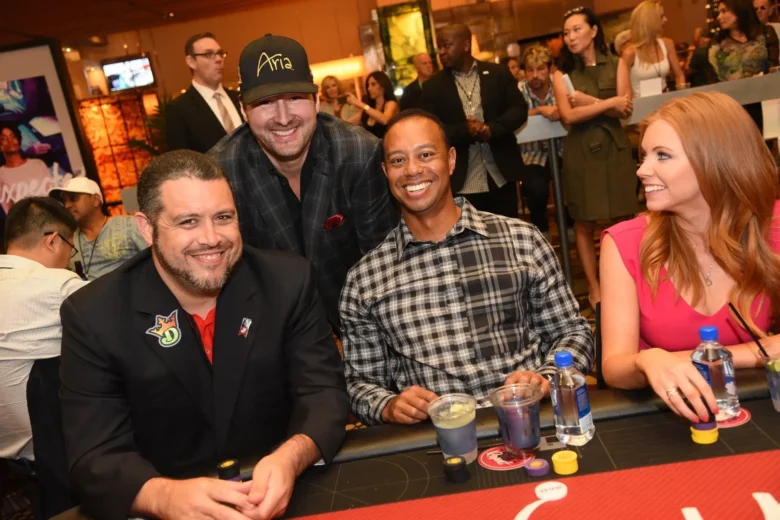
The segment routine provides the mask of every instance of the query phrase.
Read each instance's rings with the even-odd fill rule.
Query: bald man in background
[[[413,64],[417,73],[417,78],[407,85],[404,90],[400,102],[400,111],[413,108],[423,108],[422,97],[422,85],[433,76],[434,72],[433,67],[433,61],[430,55],[426,53],[421,53],[414,56],[413,60]]]
[[[456,166],[451,179],[451,186],[454,194],[463,196],[479,210],[514,218],[518,217],[516,181],[521,179],[525,167],[513,132],[524,125],[528,117],[528,107],[522,94],[506,66],[477,60],[472,55],[472,33],[466,25],[457,24],[444,27],[438,38],[439,58],[444,69],[424,84],[423,97],[424,110],[436,115],[443,122],[449,141],[456,150]]]

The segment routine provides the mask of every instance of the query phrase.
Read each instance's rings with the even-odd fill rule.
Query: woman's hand
[[[626,96],[614,96],[616,97],[610,98],[610,102],[614,110],[618,112],[624,117],[628,117],[632,114],[633,110],[633,101]]]
[[[708,421],[709,415],[703,401],[706,402],[713,414],[718,414],[717,402],[711,388],[689,359],[682,358],[661,349],[654,348],[640,352],[636,362],[637,366],[645,375],[656,394],[661,397],[673,412],[695,423]],[[684,395],[695,411],[695,413],[683,400]]]
[[[360,100],[353,94],[349,93],[345,96],[347,96],[347,103],[359,108],[363,108],[364,103]]]

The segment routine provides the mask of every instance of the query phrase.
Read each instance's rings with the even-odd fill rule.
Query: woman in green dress
[[[554,74],[553,88],[562,121],[570,128],[564,144],[563,181],[569,210],[575,222],[577,249],[588,281],[590,305],[594,306],[600,299],[597,262],[594,239],[594,233],[597,221],[610,221],[633,216],[638,209],[636,194],[637,176],[629,139],[619,120],[629,118],[632,112],[632,94],[629,69],[623,60],[608,53],[599,20],[589,8],[579,7],[564,14],[564,47],[561,54],[561,68]]]

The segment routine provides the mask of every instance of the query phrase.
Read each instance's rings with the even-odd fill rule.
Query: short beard
[[[153,240],[152,249],[161,267],[184,284],[201,293],[215,293],[220,291],[227,283],[238,261],[228,265],[222,276],[215,280],[202,279],[197,277],[190,271],[176,267],[167,259],[159,246],[158,237],[155,229],[153,232]]]
[[[271,156],[279,162],[284,162],[294,160],[299,158],[309,150],[314,133],[316,130],[316,123],[313,128],[304,130],[303,125],[299,127],[299,131],[307,131],[308,133],[303,135],[303,139],[301,149],[294,152],[284,154],[275,148],[271,140],[266,140],[262,134],[256,134],[255,137],[263,150],[267,155]]]

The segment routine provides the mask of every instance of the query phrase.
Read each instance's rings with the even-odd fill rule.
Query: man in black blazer
[[[253,247],[289,251],[309,258],[317,269],[319,285],[330,323],[339,331],[338,300],[348,271],[361,257],[380,243],[399,221],[399,215],[388,189],[387,181],[381,167],[382,157],[381,142],[362,128],[318,111],[317,86],[313,83],[306,51],[298,42],[289,38],[269,34],[248,44],[242,52],[239,62],[242,102],[248,118],[248,123],[222,140],[208,153],[219,162],[229,178],[236,194],[243,240]]]
[[[314,270],[306,259],[286,253],[256,250],[242,245],[232,190],[217,162],[201,154],[183,150],[167,153],[153,160],[142,174],[138,188],[140,210],[136,223],[152,247],[65,301],[61,310],[63,333],[61,369],[61,399],[65,441],[73,485],[86,515],[101,518],[153,517],[272,518],[284,513],[298,475],[317,460],[332,461],[343,439],[349,409],[342,364],[317,292]],[[251,482],[239,483],[206,478],[174,480],[169,477],[211,473],[224,460],[258,461]]]
[[[465,196],[477,209],[516,218],[517,202],[516,181],[520,180],[523,163],[514,132],[526,123],[528,108],[515,80],[504,66],[478,61],[471,56],[471,32],[467,26],[458,24],[445,27],[438,40],[440,61],[445,68],[423,85],[423,100],[426,110],[437,115],[444,124],[451,144],[456,148],[457,162],[451,181],[453,193]]]
[[[407,85],[404,89],[399,103],[401,111],[408,109],[423,109],[422,85],[433,76],[433,62],[430,55],[426,53],[420,53],[413,57],[413,64],[417,73],[417,78]]]
[[[200,33],[189,38],[185,44],[185,60],[192,73],[192,82],[190,88],[167,106],[166,121],[166,141],[168,150],[185,149],[205,153],[221,139],[243,123],[238,92],[224,89],[222,85],[223,71],[226,54],[215,39],[213,33]]]

